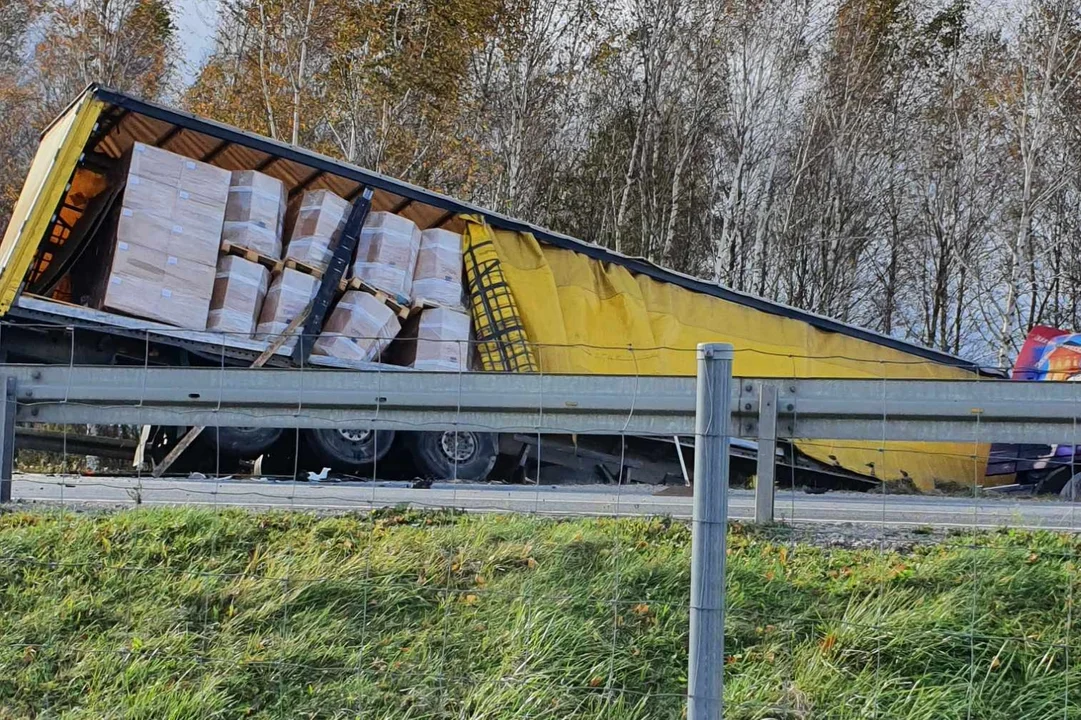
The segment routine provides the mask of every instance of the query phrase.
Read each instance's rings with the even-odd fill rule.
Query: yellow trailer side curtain
[[[13,302],[36,252],[52,221],[54,212],[67,189],[67,184],[79,162],[85,146],[97,123],[103,104],[87,93],[47,130],[41,140],[0,245],[0,316],[6,313]]]
[[[733,373],[743,376],[790,378],[972,378],[971,373],[850,336],[823,331],[801,321],[768,313],[629,272],[624,266],[597,261],[579,253],[538,243],[532,235],[495,230],[476,222],[468,222],[468,242],[492,242],[542,373],[695,375],[695,348],[699,342],[728,342],[737,350]],[[850,441],[798,441],[799,450],[818,461],[890,481],[907,479],[926,492],[939,484],[967,485],[983,481],[987,448],[967,444],[861,443]]]

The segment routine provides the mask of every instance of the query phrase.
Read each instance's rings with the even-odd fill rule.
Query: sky
[[[186,85],[195,78],[202,63],[212,50],[218,0],[178,0],[176,4],[178,11],[176,21],[180,41],[184,55],[184,64],[181,75]]]

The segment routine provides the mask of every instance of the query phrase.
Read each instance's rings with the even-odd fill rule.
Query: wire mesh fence
[[[185,433],[184,405],[175,406],[178,427],[160,424],[148,432],[144,465],[108,464],[89,474],[76,425],[57,426],[79,454],[61,448],[48,467],[17,467],[10,509],[0,519],[0,716],[477,718],[518,717],[677,718],[687,712],[694,396],[674,398],[666,414],[647,382],[660,357],[673,375],[694,374],[694,350],[578,347],[554,349],[573,370],[604,360],[623,368],[615,396],[599,397],[602,377],[582,390],[581,404],[607,402],[604,432],[576,433],[567,393],[546,394],[546,351],[538,349],[530,426],[479,422],[466,371],[439,374],[442,392],[462,397],[443,424],[422,418],[412,427],[394,393],[375,394],[364,407],[332,411],[316,376],[343,370],[309,361],[289,375],[294,407],[278,408],[279,394],[247,403],[253,424],[280,420],[273,448],[249,458],[228,451],[235,425],[207,425],[202,439],[162,478],[153,477],[153,462]],[[735,348],[735,379],[731,442],[724,669],[725,718],[1081,718],[1074,600],[1079,578],[1076,504],[1059,500],[1054,486],[1072,471],[1077,422],[1063,417],[1047,428],[1047,449],[994,444],[1005,423],[994,418],[993,378],[920,361],[805,356],[769,357]],[[77,370],[97,366],[70,328],[69,385],[46,398],[18,396],[20,423],[83,404],[87,414],[165,406],[151,371],[170,362],[148,332],[127,369],[146,371],[145,395],[123,400],[102,386],[100,401],[87,403]],[[892,382],[945,376],[989,387],[973,393],[964,442],[944,431],[940,442],[912,444],[893,432],[917,413],[896,399]],[[764,384],[777,389],[774,523],[754,525]],[[235,419],[233,372],[245,365],[224,339],[220,353],[196,355],[195,367],[220,373],[220,382],[193,389],[206,411]],[[808,376],[863,377],[863,389],[825,410],[803,395]],[[859,438],[798,435],[859,408]],[[352,467],[331,462],[329,453],[361,445],[367,453]],[[351,367],[378,379],[411,371],[358,362]],[[671,433],[642,433],[645,416],[669,418]],[[489,472],[474,477],[473,457],[500,450]],[[933,406],[921,421],[944,429],[943,407]],[[419,467],[426,452],[445,462],[443,474]],[[881,417],[868,420],[867,406],[881,397]],[[497,399],[509,406],[525,401],[509,391]]]

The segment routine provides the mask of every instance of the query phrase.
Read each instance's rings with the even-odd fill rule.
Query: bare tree
[[[1016,50],[1018,59],[1014,83],[1006,86],[1008,92],[1003,101],[1003,115],[1018,162],[1018,191],[1014,201],[1015,229],[1008,244],[1004,271],[1005,293],[997,351],[997,364],[1005,366],[1016,343],[1014,328],[1025,324],[1019,314],[1026,310],[1031,324],[1035,298],[1030,295],[1036,272],[1036,252],[1033,242],[1033,222],[1038,211],[1060,187],[1064,177],[1063,167],[1047,173],[1048,151],[1057,127],[1055,120],[1057,105],[1076,85],[1081,67],[1081,45],[1072,35],[1081,20],[1081,10],[1070,0],[1035,2],[1025,18]],[[1026,309],[1019,302],[1021,278],[1028,275],[1030,293]]]

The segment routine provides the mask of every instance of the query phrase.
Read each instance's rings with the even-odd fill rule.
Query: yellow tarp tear
[[[775,315],[632,273],[622,266],[593,260],[582,254],[538,243],[532,235],[492,229],[478,222],[469,222],[467,231],[474,242],[491,238],[541,371],[556,374],[695,375],[695,347],[702,342],[727,342],[735,348],[734,373],[739,376],[789,378],[884,378],[971,379],[972,373],[852,337],[820,330],[800,321]],[[941,484],[969,486],[983,482],[988,447],[966,444],[834,441],[797,441],[796,446],[815,460],[890,481],[909,481],[925,492]]]
[[[503,276],[500,262],[489,233],[480,225],[472,225],[481,228],[479,239],[468,231],[462,235],[462,249],[468,289],[469,305],[478,356],[483,370],[495,372],[537,372],[538,366],[521,324],[521,318],[512,293]]]

